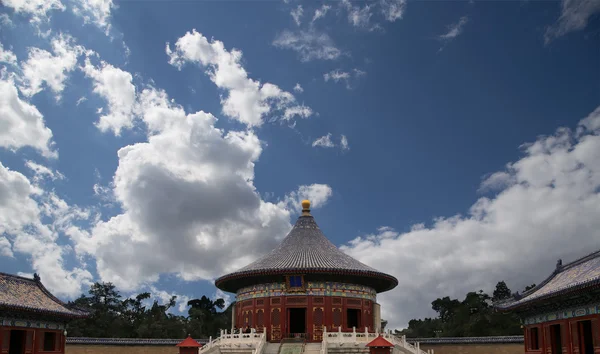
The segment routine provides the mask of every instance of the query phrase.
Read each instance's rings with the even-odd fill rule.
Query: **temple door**
[[[580,354],[579,338],[578,329],[578,323],[577,321],[573,321],[569,323],[570,334],[571,334],[570,338],[571,338],[570,342],[573,354]]]
[[[256,313],[256,329],[258,333],[262,333],[264,326],[265,326],[264,321],[264,309],[258,309]]]
[[[553,354],[552,351],[552,345],[553,345],[551,329],[549,325],[544,325],[543,327],[544,345],[544,349],[546,353],[547,354]]]
[[[24,353],[27,354],[32,354],[34,350],[35,335],[35,331],[33,330],[28,330],[26,331],[25,344],[25,349]]]
[[[272,308],[271,311],[271,340],[274,341],[280,341],[281,339],[281,308]]]
[[[333,308],[332,311],[332,330],[337,330],[339,326],[343,325],[342,324],[342,309],[340,308]]]
[[[10,343],[10,330],[4,329],[5,330],[0,329],[0,353],[5,354],[9,353]]]
[[[322,341],[323,335],[323,326],[324,308],[322,307],[314,307],[313,310],[313,331],[312,329],[313,334],[313,338],[311,338],[315,341]]]
[[[594,346],[594,353],[596,354],[600,354],[600,322],[598,318],[595,318],[591,320],[591,325],[593,342]]]

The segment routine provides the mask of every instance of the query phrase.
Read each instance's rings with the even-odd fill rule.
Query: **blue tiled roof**
[[[436,344],[440,345],[445,344],[490,344],[511,343],[515,343],[520,344],[524,342],[524,337],[520,335],[515,336],[499,336],[477,337],[451,337],[429,338],[407,338],[406,340],[410,343],[414,343],[418,342],[421,344],[427,344],[431,345]]]
[[[78,337],[67,337],[66,342],[69,345],[107,345],[130,346],[175,346],[185,339],[155,339],[133,338],[100,338]],[[208,339],[198,339],[197,342],[201,344],[207,343]]]
[[[512,297],[508,299],[494,304],[497,308],[506,310],[519,308],[533,302],[572,293],[572,292],[593,287],[600,286],[600,250],[563,266],[559,260],[556,270],[545,280],[537,286],[521,295],[516,294]]]
[[[0,309],[8,309],[16,311],[33,312],[48,314],[54,316],[63,318],[84,317],[88,314],[85,312],[70,308],[64,303],[51,294],[42,284],[37,276],[33,279],[18,276],[4,273],[0,273]]]
[[[308,215],[301,215],[293,228],[279,246],[263,257],[252,263],[230,274],[223,276],[215,281],[216,286],[226,291],[235,292],[239,286],[235,279],[258,275],[279,274],[283,272],[320,273],[342,274],[347,273],[377,279],[381,282],[372,285],[379,292],[389,290],[395,287],[398,283],[397,279],[390,275],[378,271],[362,263],[341,251],[325,237],[312,216]]]

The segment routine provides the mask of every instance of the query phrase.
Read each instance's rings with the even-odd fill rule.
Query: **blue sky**
[[[403,327],[409,319],[431,315],[430,302],[438,296],[463,296],[467,290],[490,289],[503,278],[516,290],[547,277],[557,258],[572,259],[598,249],[600,198],[600,99],[599,4],[591,0],[552,2],[406,2],[401,0],[305,2],[295,0],[222,2],[207,1],[7,0],[0,9],[0,93],[0,270],[11,273],[40,273],[44,283],[63,299],[77,297],[94,281],[112,281],[127,295],[151,289],[162,300],[175,293],[182,300],[208,295],[218,296],[211,279],[244,265],[272,248],[287,232],[297,217],[300,199],[311,198],[318,223],[331,240],[357,259],[399,278],[399,289],[380,296],[385,318],[395,327]]]

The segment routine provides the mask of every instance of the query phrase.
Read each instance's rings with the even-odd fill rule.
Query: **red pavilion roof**
[[[394,347],[394,345],[390,342],[384,338],[380,335],[372,341],[367,344],[366,346],[369,347]]]
[[[178,347],[183,347],[190,348],[197,347],[201,347],[202,345],[196,341],[189,335],[188,336],[185,340],[184,340],[175,346]]]

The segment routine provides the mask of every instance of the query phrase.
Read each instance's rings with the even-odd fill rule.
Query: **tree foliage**
[[[498,336],[523,334],[519,318],[511,313],[503,313],[495,311],[492,305],[494,301],[502,300],[511,296],[511,291],[504,281],[499,281],[491,297],[482,290],[467,293],[464,300],[452,299],[448,296],[434,300],[431,304],[433,309],[437,314],[437,318],[411,319],[407,328],[401,331],[396,331],[398,334],[413,338],[440,337]],[[526,290],[531,288],[536,285],[527,286]]]
[[[176,304],[176,296],[171,297],[166,303],[162,304],[155,300],[151,301],[152,295],[146,291],[134,297],[123,299],[113,284],[109,283],[95,283],[90,288],[88,295],[82,295],[68,305],[91,312],[90,317],[72,321],[68,326],[69,336],[80,337],[129,338],[184,338],[189,334],[198,339],[217,336],[221,328],[231,328],[231,305],[225,309],[225,301],[221,299],[212,300],[206,296],[188,301],[188,316],[177,315],[170,312]]]

